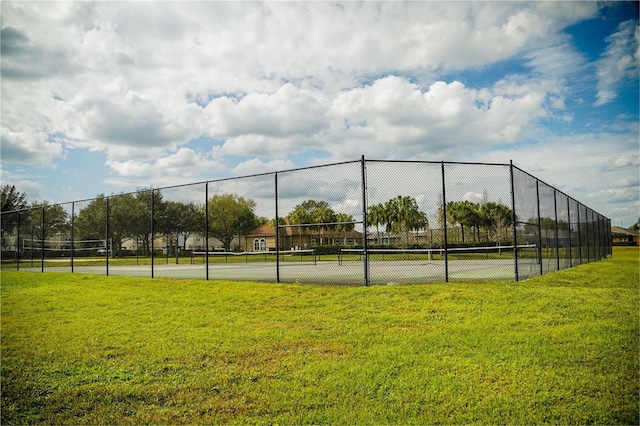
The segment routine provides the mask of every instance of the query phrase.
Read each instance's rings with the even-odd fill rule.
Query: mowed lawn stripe
[[[2,272],[1,303],[2,424],[206,423],[371,424],[484,423],[639,424],[639,252],[637,248],[615,248],[613,258],[521,282],[493,282],[355,287],[109,277],[70,274]]]

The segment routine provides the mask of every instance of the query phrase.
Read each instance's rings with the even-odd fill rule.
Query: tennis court
[[[73,272],[84,274],[106,274],[118,276],[157,277],[219,280],[279,282],[322,283],[353,285],[362,285],[365,281],[365,259],[361,250],[346,250],[337,256],[318,256],[313,250],[280,252],[276,262],[276,252],[252,253],[208,253],[208,260],[205,253],[197,253],[188,261],[182,258],[178,264],[170,257],[156,257],[153,264],[139,264],[123,265],[111,259],[109,264],[90,265],[82,258],[74,260]],[[448,250],[446,258],[442,249],[424,250],[369,250],[368,273],[370,285],[473,280],[513,280],[515,272],[512,245],[468,250]],[[536,258],[518,258],[519,274],[526,276],[537,275],[539,264]],[[54,261],[47,260],[44,270],[48,272],[71,272],[70,259]],[[41,265],[37,263],[33,266],[21,266],[21,270],[41,271]]]

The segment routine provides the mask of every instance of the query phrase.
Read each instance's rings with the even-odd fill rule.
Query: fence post
[[[16,270],[19,271],[20,265],[20,229],[21,225],[20,220],[21,212],[19,209],[17,212],[17,230],[16,251]]]
[[[519,278],[518,264],[517,255],[518,254],[517,247],[517,231],[515,209],[515,196],[514,175],[514,171],[513,160],[510,160],[510,177],[511,199],[511,218],[512,222],[513,242],[514,269],[515,281],[518,282]]]
[[[612,254],[612,237],[611,224],[611,220],[609,219],[606,220],[607,224],[607,239],[608,255],[611,256]]]
[[[569,268],[573,268],[572,256],[572,252],[571,248],[572,246],[571,229],[571,221],[570,200],[568,196],[567,198],[567,214],[568,222],[567,224],[568,228],[569,242],[568,252],[569,258]]]
[[[75,272],[74,271],[74,245],[75,247],[74,238],[74,230],[75,208],[75,202],[76,201],[72,202],[71,217],[71,231],[70,235],[71,243],[70,251],[71,273]]]
[[[590,210],[585,206],[586,215],[587,215],[586,221],[586,225],[585,229],[586,231],[586,235],[587,259],[587,263],[591,263],[591,255],[590,244],[591,246],[589,227],[590,227],[589,223]]]
[[[109,210],[110,212],[109,204],[110,198],[106,196],[105,213],[106,222],[105,225],[105,241],[106,263],[106,274],[108,277],[109,273],[109,232],[110,234],[109,225]]]
[[[44,272],[45,250],[45,220],[46,208],[43,204],[42,209],[41,231],[41,272]]]
[[[597,239],[598,245],[598,247],[596,247],[598,255],[598,256],[595,261],[602,260],[602,229],[600,229],[600,223],[601,219],[600,218],[600,214],[597,215],[598,219],[598,228],[597,233],[598,237]]]
[[[205,260],[206,270],[205,279],[209,281],[209,254],[208,250],[209,244],[209,225],[208,221],[209,217],[208,206],[208,196],[209,182],[206,182],[205,185]]]
[[[540,211],[539,181],[540,180],[536,179],[536,186],[537,206],[538,228],[538,261],[539,265],[540,275],[543,275],[544,271],[543,269],[542,238],[541,216]]]
[[[578,239],[578,245],[579,261],[581,265],[583,263],[582,258],[582,245],[581,230],[580,215],[581,205],[580,203],[576,201],[577,207],[577,219]]]
[[[366,163],[364,155],[362,155],[361,160],[362,189],[362,200],[363,222],[363,243],[364,265],[364,283],[366,287],[370,284],[369,267],[368,244],[368,236],[367,203],[367,198],[366,175]]]
[[[442,199],[443,217],[444,245],[445,267],[445,282],[449,282],[448,259],[448,240],[447,233],[448,235],[447,224],[446,197],[445,172],[444,162],[441,162],[442,191]]]
[[[276,171],[274,175],[275,211],[275,234],[276,256],[276,279],[277,283],[280,283],[280,271],[279,252],[280,254],[279,245],[280,247],[279,238],[279,224],[278,201],[278,174]]]
[[[557,192],[554,188],[554,205],[555,227],[555,235],[556,257],[556,264],[557,268],[556,270],[560,271],[560,258],[559,235],[558,221],[557,202]]]
[[[150,208],[151,212],[150,233],[150,243],[151,265],[151,278],[154,278],[154,214],[155,194],[155,190],[151,189],[151,204]]]

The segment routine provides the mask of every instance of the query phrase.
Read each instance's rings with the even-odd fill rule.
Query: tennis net
[[[314,249],[303,249],[299,250],[264,251],[246,252],[196,251],[192,253],[191,263],[205,263],[208,255],[209,264],[250,263],[286,262],[307,263],[316,264],[316,253]]]
[[[40,252],[44,251],[45,254],[69,256],[72,252],[81,256],[98,255],[102,255],[106,254],[106,240],[77,240],[73,241],[67,240],[42,240],[25,238],[22,241],[21,251],[26,252]]]
[[[464,260],[477,261],[497,259],[513,258],[514,245],[498,245],[496,246],[472,247],[438,248],[410,249],[367,249],[368,261],[390,261],[435,261],[454,260]],[[353,261],[363,261],[365,253],[364,249],[350,249],[344,248],[339,251],[338,263]],[[524,249],[534,249],[538,246],[534,244],[516,246],[518,252],[522,253]]]

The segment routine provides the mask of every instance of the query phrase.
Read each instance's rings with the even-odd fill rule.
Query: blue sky
[[[1,138],[2,184],[14,184],[31,200],[68,201],[151,186],[158,187],[357,158],[497,162],[514,163],[612,219],[613,224],[629,226],[640,217],[639,182],[638,2],[551,2],[337,2],[2,2]]]

